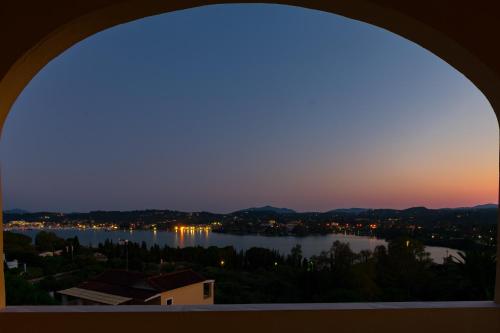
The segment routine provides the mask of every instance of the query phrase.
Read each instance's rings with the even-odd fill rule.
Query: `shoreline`
[[[271,238],[290,238],[305,239],[309,237],[325,237],[331,235],[341,235],[365,239],[372,239],[388,243],[390,240],[386,238],[382,238],[372,235],[357,235],[353,233],[338,233],[334,232],[328,233],[311,233],[304,235],[293,235],[257,233],[247,233],[225,232],[210,230],[209,232],[220,235],[235,236],[247,236]],[[107,233],[120,232],[127,232],[131,234],[137,232],[149,232],[154,234],[164,232],[174,234],[178,234],[182,232],[171,230],[134,229],[114,229],[110,230],[101,228],[89,228],[67,227],[58,227],[56,228],[5,228],[4,231],[16,232],[17,231],[36,231],[37,233],[41,231],[46,231],[48,232],[61,230],[85,232],[103,232]],[[443,244],[438,244],[438,242],[427,242],[419,240],[426,247],[446,249],[463,252],[464,249],[455,246]],[[197,231],[200,233],[203,231]],[[107,238],[107,239],[111,240],[113,239]]]

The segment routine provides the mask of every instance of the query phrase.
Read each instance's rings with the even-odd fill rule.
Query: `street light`
[[[128,245],[129,241],[126,239],[124,240],[120,239],[119,242],[120,245],[125,245],[126,257],[126,271],[128,271],[129,266],[128,249]]]

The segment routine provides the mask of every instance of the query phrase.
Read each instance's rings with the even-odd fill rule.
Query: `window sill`
[[[134,305],[110,306],[106,305],[100,306],[9,306],[4,309],[0,310],[0,313],[76,313],[82,312],[91,313],[126,312],[149,312],[153,313],[158,312],[223,312],[270,311],[337,311],[360,310],[374,310],[441,309],[491,308],[500,310],[500,304],[497,304],[492,301],[455,301],[451,302],[389,302],[367,303],[299,303],[277,304],[227,304],[205,305],[172,305],[168,306],[154,305]]]

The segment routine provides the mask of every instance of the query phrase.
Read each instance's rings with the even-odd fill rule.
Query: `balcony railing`
[[[80,332],[136,332],[146,331],[191,332],[245,333],[250,332],[270,333],[283,332],[291,333],[300,332],[371,332],[375,333],[400,332],[409,333],[440,332],[500,332],[500,306],[491,301],[479,302],[420,302],[374,303],[297,304],[214,305],[204,306],[76,306],[69,307],[59,306],[20,306],[8,307],[0,312],[0,332],[35,332],[39,333]]]

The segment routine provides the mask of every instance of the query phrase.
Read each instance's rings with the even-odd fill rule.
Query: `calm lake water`
[[[121,239],[126,239],[133,242],[146,242],[148,246],[155,244],[162,246],[166,245],[173,247],[204,246],[203,247],[215,246],[219,247],[232,246],[239,250],[245,250],[251,247],[260,247],[278,250],[281,254],[288,254],[293,246],[301,244],[304,257],[310,257],[330,248],[333,242],[337,240],[349,243],[353,251],[357,252],[367,249],[372,250],[379,245],[387,245],[386,241],[371,237],[339,234],[318,235],[302,237],[284,236],[277,237],[257,235],[237,235],[200,231],[189,232],[151,231],[142,230],[130,231],[121,230],[115,231],[68,229],[50,229],[54,233],[63,238],[78,236],[80,243],[84,245],[96,246],[108,239],[117,242]],[[439,247],[427,246],[426,250],[436,263],[442,263],[444,257],[450,254],[456,256],[458,251],[453,249]],[[15,232],[27,235],[34,239],[39,230],[12,230]]]

